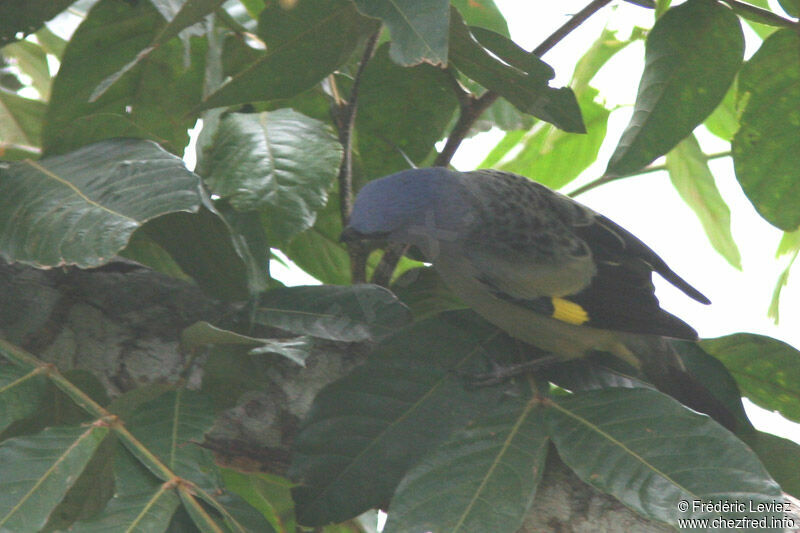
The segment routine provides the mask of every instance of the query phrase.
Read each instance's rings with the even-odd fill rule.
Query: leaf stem
[[[666,164],[658,164],[656,165],[650,165],[638,171],[632,173],[621,175],[604,175],[578,188],[567,194],[570,197],[575,197],[602,185],[621,179],[642,175],[667,169]],[[732,151],[724,151],[706,155],[706,161],[730,156]]]
[[[339,134],[339,139],[343,149],[343,156],[339,171],[338,178],[340,205],[340,214],[343,228],[347,224],[352,208],[353,201],[352,150],[352,133],[354,128],[357,109],[358,94],[362,76],[367,64],[372,57],[374,53],[380,33],[380,28],[367,40],[362,57],[355,75],[349,97],[345,104],[335,108],[335,120]],[[363,283],[366,278],[366,264],[367,252],[361,244],[355,242],[348,245],[351,267],[351,279],[353,283]]]

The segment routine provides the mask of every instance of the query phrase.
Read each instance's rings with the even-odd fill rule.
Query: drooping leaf
[[[42,267],[49,267],[72,264],[84,267],[97,266],[108,261],[125,246],[133,231],[149,220],[175,211],[198,211],[200,203],[199,178],[186,169],[181,160],[148,141],[119,139],[104,141],[67,154],[31,161],[16,162],[0,170],[0,255],[11,261],[18,261]]]
[[[409,164],[406,157],[419,165],[434,149],[434,144],[446,135],[446,128],[450,124],[458,105],[447,72],[429,65],[420,65],[408,68],[400,67],[389,59],[389,45],[383,45],[378,50],[363,72],[359,93],[356,125],[359,153],[366,177],[370,179],[408,168]]]
[[[296,334],[348,342],[382,338],[409,323],[411,318],[408,310],[389,290],[373,285],[355,285],[351,286],[300,286],[272,289],[262,296],[256,310],[255,321],[262,324],[280,328]]]
[[[8,364],[0,364],[0,434],[13,422],[27,417],[35,412],[45,391],[45,377],[41,372],[34,370],[24,370],[16,366]]]
[[[284,356],[302,366],[310,353],[311,341],[306,337],[297,337],[288,339],[256,338],[220,328],[202,320],[183,330],[181,334],[181,344],[184,349],[192,350],[208,344],[221,345],[231,345],[246,346],[251,348],[250,353],[254,355],[269,354],[276,354]]]
[[[800,35],[785,28],[771,35],[744,67],[739,78],[740,103],[744,103],[744,110],[740,119],[741,126],[733,140],[734,170],[744,192],[762,217],[772,224],[786,231],[794,231],[800,224],[800,128]]]
[[[493,0],[452,0],[451,3],[459,12],[465,21],[467,25],[484,28],[510,38],[507,22],[501,11],[497,7]]]
[[[772,338],[754,334],[740,333],[712,339],[703,339],[700,344],[703,349],[724,363],[736,380],[743,394],[758,405],[766,409],[778,411],[785,417],[800,423],[800,352],[787,344]]]
[[[198,167],[198,173],[203,176],[213,192],[230,203],[238,211],[260,211],[268,239],[272,243],[284,242],[295,234],[313,226],[317,211],[325,205],[328,192],[337,173],[342,154],[341,146],[327,125],[289,109],[282,109],[258,114],[231,114],[222,119],[216,131],[214,140],[204,153]]]
[[[7,160],[11,159],[12,150],[17,147],[30,150],[38,151],[41,144],[41,129],[46,106],[44,102],[25,98],[4,89],[0,87],[0,159]]]
[[[800,470],[795,466],[800,463],[800,444],[781,437],[760,431],[756,431],[742,436],[743,440],[753,449],[773,477],[781,486],[784,492],[794,495],[800,493]]]
[[[450,27],[450,47],[449,58],[457,69],[467,76],[485,87],[498,93],[522,111],[549,122],[566,131],[575,132],[584,132],[585,130],[574,94],[567,88],[552,88],[547,84],[553,76],[553,71],[548,65],[529,53],[524,59],[528,66],[527,70],[521,70],[520,61],[525,53],[521,48],[515,52],[514,57],[501,57],[502,61],[498,59],[479,43],[471,33],[458,12],[452,7]],[[511,44],[503,48],[507,51],[515,45]],[[504,61],[516,63],[513,67]]]
[[[513,532],[518,530],[532,502],[544,469],[549,440],[542,407],[538,402],[510,399],[465,428],[455,433],[409,472],[401,482],[391,502],[389,517],[385,529],[386,533],[413,531],[472,531]]]
[[[0,444],[0,464],[2,468],[0,479],[0,529],[7,531],[41,531],[49,516],[79,476],[109,431],[108,427],[98,424],[87,427],[78,426],[49,428],[38,434],[12,438]]]
[[[752,451],[732,434],[710,419],[685,408],[670,398],[656,391],[642,388],[619,388],[576,393],[568,396],[554,396],[549,404],[548,419],[551,437],[562,460],[585,482],[612,495],[647,518],[678,526],[678,518],[741,517],[749,512],[716,512],[693,508],[694,501],[729,502],[747,500],[755,505],[780,500],[781,491]],[[768,511],[764,515],[777,518],[783,514]],[[682,509],[678,503],[684,499],[691,505]]]
[[[800,253],[800,230],[791,232],[785,232],[780,242],[776,253],[776,257],[780,257],[784,255],[790,255],[788,262],[776,281],[767,314],[776,324],[780,321],[780,301],[782,290],[788,283],[790,273],[794,263]]]
[[[448,51],[449,0],[355,0],[358,9],[367,16],[381,19],[391,32],[391,58],[397,63],[404,66],[412,66],[423,62],[435,65],[447,65]]]
[[[46,22],[68,7],[76,0],[5,0],[0,5],[0,46],[14,39],[18,32],[25,34],[33,33]]]
[[[347,0],[300,0],[290,9],[285,9],[280,2],[271,2],[260,14],[258,32],[268,49],[203,101],[198,109],[207,109],[247,102],[291,97],[313,86],[348,59],[360,40],[377,29],[377,21],[360,15],[353,4]]]
[[[645,68],[640,82],[633,115],[609,161],[606,175],[626,175],[636,172],[672,148],[706,118],[722,100],[741,64],[744,51],[744,40],[738,17],[728,8],[719,3],[702,0],[691,0],[671,9],[658,19],[646,42]]]
[[[53,84],[45,121],[44,148],[49,153],[64,152],[95,141],[117,136],[148,138],[157,141],[174,154],[182,154],[189,140],[187,130],[194,125],[197,117],[188,111],[198,103],[202,94],[207,42],[201,38],[192,38],[189,52],[178,39],[164,43],[140,61],[131,64],[167,23],[150,2],[129,3],[122,0],[101,0],[90,11],[70,40]],[[98,85],[127,65],[132,65],[120,78],[96,99],[92,99]]]
[[[689,135],[666,155],[666,166],[672,183],[682,198],[694,211],[704,228],[711,244],[732,266],[741,270],[741,257],[731,231],[730,222],[730,210],[718,190],[713,175],[708,167],[707,158],[694,135]]]
[[[506,337],[498,338],[498,331],[471,313],[447,313],[417,324],[385,340],[371,355],[367,362],[345,377],[328,386],[319,393],[295,440],[290,476],[300,483],[293,491],[299,524],[318,525],[346,520],[386,501],[392,494],[396,485],[411,466],[456,428],[461,427],[482,408],[493,404],[501,393],[496,387],[466,388],[457,373],[473,373],[482,368],[482,354],[486,352],[499,357],[512,352],[515,344]]]

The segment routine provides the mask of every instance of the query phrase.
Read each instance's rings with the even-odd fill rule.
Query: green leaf
[[[256,309],[255,322],[275,327],[297,334],[348,342],[354,342],[381,338],[408,324],[411,319],[409,311],[390,291],[378,286],[362,284],[350,286],[301,286],[272,289],[262,296]]]
[[[77,479],[109,431],[108,427],[101,425],[49,428],[36,435],[12,438],[0,444],[0,463],[2,470],[0,477],[0,529],[22,533],[40,531],[51,513]]]
[[[124,449],[118,447],[114,462],[114,495],[102,511],[88,519],[77,522],[73,529],[82,533],[103,533],[111,531],[135,531],[145,533],[160,533],[166,531],[174,514],[180,505],[180,500],[174,488],[167,487]]]
[[[26,34],[34,32],[48,20],[52,18],[72,4],[76,0],[6,0],[0,3],[0,45],[15,39],[15,35],[19,32]]]
[[[800,252],[800,230],[792,232],[785,232],[780,242],[776,254],[776,258],[785,255],[791,255],[789,260],[784,269],[779,276],[776,282],[767,314],[776,324],[780,321],[780,299],[782,290],[788,283],[790,272]]]
[[[399,485],[390,505],[390,513],[384,532],[431,531],[472,531],[513,532],[518,530],[532,502],[544,469],[549,440],[541,405],[533,400],[527,402],[516,399],[510,399],[465,428],[455,433],[408,473]]]
[[[267,518],[274,529],[282,533],[295,532],[297,527],[294,515],[294,504],[291,498],[290,490],[293,484],[283,478],[265,473],[259,472],[243,472],[227,468],[221,468],[223,479],[227,488],[241,497],[258,510]]]
[[[507,154],[513,150],[524,139],[529,132],[525,130],[517,130],[513,131],[508,131],[489,153],[484,160],[477,168],[493,168],[497,167]]]
[[[582,136],[560,130],[550,124],[542,123],[528,134],[522,143],[522,150],[512,159],[501,163],[495,168],[524,175],[553,189],[557,189],[569,183],[596,160],[599,149],[605,137],[608,118],[610,111],[593,100],[598,91],[591,89],[579,100],[587,133]]]
[[[391,32],[391,58],[397,63],[404,66],[412,66],[423,62],[435,65],[447,65],[448,50],[449,0],[355,0],[358,9],[367,16],[381,19]]]
[[[589,89],[589,83],[605,64],[615,55],[634,41],[642,39],[644,31],[636,26],[627,40],[621,42],[616,36],[616,32],[605,28],[594,42],[579,60],[575,67],[572,78],[571,85],[576,94],[581,95]]]
[[[199,393],[182,389],[172,390],[150,401],[141,404],[127,420],[127,428],[150,452],[154,454],[169,468],[179,476],[189,480],[206,490],[213,490],[219,487],[220,479],[210,451],[200,446],[206,432],[210,430],[215,420],[214,406],[208,397]]]
[[[201,103],[200,110],[255,101],[291,97],[311,87],[348,60],[361,38],[375,31],[377,27],[377,22],[360,15],[353,4],[346,0],[300,0],[290,10],[282,7],[280,2],[272,2],[260,13],[258,33],[266,45],[267,50]]]
[[[450,27],[450,59],[458,70],[473,80],[504,97],[521,111],[552,123],[563,130],[573,132],[585,132],[579,108],[572,91],[567,88],[554,89],[548,86],[548,82],[553,76],[553,71],[548,65],[532,55],[526,55],[528,70],[520,70],[521,49],[517,50],[514,56],[497,58],[481,45],[470,32],[460,15],[452,7]],[[505,47],[506,51],[515,44],[511,43]]]
[[[283,242],[314,224],[317,211],[325,205],[329,188],[337,174],[342,155],[342,147],[328,125],[289,109],[256,114],[229,114],[221,120],[212,143],[204,152],[197,169],[214,193],[231,204],[238,211],[261,211],[269,242]]]
[[[493,0],[452,0],[451,3],[459,12],[465,21],[467,25],[484,28],[493,31],[506,37],[510,37],[507,23],[502,13],[498,8]]]
[[[112,137],[136,137],[154,139],[174,154],[182,154],[189,140],[187,130],[194,125],[197,117],[188,111],[199,102],[202,94],[207,40],[193,37],[188,51],[178,39],[165,43],[139,61],[133,62],[167,23],[148,1],[131,3],[123,0],[101,0],[91,10],[70,40],[53,84],[50,102],[45,119],[44,146],[48,153],[64,152],[95,141]],[[98,85],[127,65],[131,68],[96,100],[91,100]]]
[[[743,394],[758,405],[766,409],[780,412],[785,417],[796,422],[800,422],[800,352],[787,344],[772,338],[754,334],[740,333],[712,339],[703,339],[700,344],[703,349],[724,363],[736,380]]]
[[[800,470],[796,467],[800,462],[800,444],[778,436],[759,431],[747,434],[741,437],[753,450],[758,456],[772,476],[778,482],[785,493],[792,494],[800,494]]]
[[[17,66],[22,73],[26,74],[31,78],[33,87],[39,94],[42,100],[46,102],[49,98],[51,82],[51,77],[47,60],[47,55],[43,47],[36,43],[26,40],[7,45],[2,48],[2,56],[8,58],[14,58]]]
[[[549,430],[560,457],[584,482],[612,495],[647,518],[678,526],[678,519],[721,516],[734,517],[749,513],[702,512],[691,507],[694,501],[729,502],[748,501],[756,505],[782,500],[781,488],[770,477],[753,452],[732,434],[707,417],[686,409],[674,400],[656,391],[642,388],[618,388],[577,393],[567,396],[555,396],[550,399],[548,414]],[[688,511],[683,512],[678,505],[682,499],[689,503]],[[783,513],[767,513],[777,519]]]
[[[409,306],[416,320],[429,318],[443,311],[467,307],[458,300],[444,283],[437,272],[432,267],[418,267],[407,270],[393,282],[391,288],[402,302]]]
[[[18,261],[41,267],[49,267],[72,264],[84,267],[101,265],[112,259],[126,244],[134,230],[149,220],[177,211],[197,211],[201,201],[198,177],[186,169],[182,161],[149,141],[119,139],[101,142],[64,155],[48,157],[37,161],[16,162],[0,170],[0,255],[11,261]]]
[[[737,87],[738,83],[734,81],[722,101],[705,121],[704,124],[709,131],[718,137],[726,141],[731,141],[739,128],[739,117],[736,109]]]
[[[792,17],[797,18],[800,16],[800,0],[777,0],[786,13]]]
[[[11,148],[18,147],[37,151],[41,144],[41,133],[42,123],[45,112],[46,104],[43,102],[22,97],[0,87],[0,158],[7,160],[10,159],[5,152]]]
[[[364,69],[360,87],[356,125],[359,152],[366,177],[370,179],[408,168],[409,164],[406,157],[419,165],[434,149],[435,143],[443,138],[459,105],[446,71],[427,65],[404,68],[390,61],[388,45],[382,45]]]
[[[738,18],[731,10],[716,2],[704,0],[691,0],[671,9],[658,19],[646,42],[645,67],[640,83],[633,115],[609,161],[605,175],[626,175],[635,173],[669,150],[690,133],[717,107],[731,84],[741,64],[744,51],[744,39]]]
[[[311,345],[311,340],[306,337],[299,337],[288,339],[257,338],[244,335],[228,330],[219,328],[205,321],[200,321],[181,331],[181,344],[184,349],[193,350],[209,344],[222,345],[233,345],[246,346],[252,348],[249,353],[254,355],[269,354],[281,355],[304,367],[306,358],[310,355]]]
[[[37,369],[31,370],[25,370],[10,364],[0,363],[0,434],[12,423],[25,418],[36,412],[45,391],[46,380],[42,372]]]
[[[694,211],[704,228],[711,244],[733,267],[742,270],[741,257],[731,231],[730,222],[730,210],[716,187],[714,177],[708,167],[707,158],[694,135],[689,135],[666,155],[666,166],[672,183],[682,198]]]
[[[441,314],[434,319],[418,323],[389,338],[379,345],[364,365],[358,367],[349,375],[324,388],[317,396],[295,440],[290,477],[301,484],[293,490],[299,524],[318,525],[346,520],[388,500],[397,484],[411,466],[456,428],[461,427],[482,408],[495,402],[502,391],[498,388],[485,387],[474,389],[466,388],[457,373],[474,373],[480,369],[483,354],[498,355],[513,353],[515,344],[508,337],[499,337],[498,331],[470,312]]]
[[[739,78],[740,105],[744,101],[744,110],[740,119],[741,126],[733,140],[733,156],[736,175],[745,193],[761,216],[774,225],[786,231],[794,231],[800,224],[800,35],[789,29],[783,29],[770,36],[743,68]]]

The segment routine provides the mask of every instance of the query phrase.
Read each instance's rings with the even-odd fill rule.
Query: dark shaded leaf
[[[327,125],[288,108],[260,114],[233,114],[224,116],[216,130],[213,142],[206,149],[198,166],[198,173],[203,176],[213,192],[239,211],[260,211],[268,240],[273,243],[284,242],[295,234],[313,226],[317,211],[326,204],[328,191],[337,173],[342,154],[341,145]]]
[[[795,18],[799,18],[797,17],[800,16],[800,0],[777,0],[786,13]]]
[[[261,324],[277,327],[296,334],[348,342],[382,338],[409,323],[411,319],[409,310],[389,291],[379,286],[362,284],[350,286],[301,286],[272,289],[261,297],[256,312],[255,321]]]
[[[781,486],[784,492],[794,495],[800,493],[800,471],[797,467],[800,462],[800,444],[778,436],[759,431],[742,435],[742,439],[753,449],[773,477]]]
[[[189,53],[178,39],[165,43],[134,65],[96,100],[90,101],[98,85],[136,59],[167,23],[150,2],[127,2],[123,0],[101,0],[92,9],[71,38],[53,84],[50,104],[47,110],[43,142],[46,152],[64,152],[91,142],[116,136],[139,137],[156,140],[171,152],[181,155],[189,140],[187,131],[197,118],[187,112],[198,103],[202,94],[207,42],[199,38],[191,39]]]
[[[400,65],[411,66],[424,62],[434,65],[446,65],[448,52],[449,0],[354,0],[359,10],[366,15],[381,19],[391,32],[391,58]]]
[[[451,3],[460,13],[467,25],[484,28],[510,38],[507,22],[493,0],[452,0]]]
[[[418,267],[407,270],[395,280],[391,286],[392,291],[410,308],[416,320],[429,318],[443,311],[467,307],[457,299],[444,283],[437,272],[432,267]]]
[[[788,28],[771,35],[744,67],[739,78],[740,103],[745,107],[740,119],[741,126],[733,140],[733,154],[736,176],[743,190],[761,216],[774,225],[786,231],[794,231],[800,224],[800,35]]]
[[[691,207],[700,221],[713,248],[734,267],[741,270],[741,257],[731,231],[730,220],[730,210],[718,190],[713,176],[708,166],[707,158],[693,134],[685,138],[666,155],[666,165],[671,181],[683,200]]]
[[[458,107],[458,101],[452,90],[448,74],[442,70],[428,65],[404,68],[389,60],[389,45],[382,45],[364,70],[360,88],[356,126],[359,152],[366,177],[370,179],[408,168],[407,156],[412,162],[419,164],[434,150],[434,144],[445,136],[447,127]]]
[[[639,87],[633,115],[609,161],[606,175],[625,175],[635,173],[669,150],[690,133],[717,107],[731,84],[741,64],[744,51],[744,39],[738,17],[729,9],[718,3],[704,0],[691,0],[671,9],[658,19],[646,42],[646,63]]]
[[[0,254],[8,260],[23,262],[40,267],[49,267],[72,264],[84,267],[96,266],[111,260],[126,244],[134,230],[149,220],[175,211],[197,211],[200,205],[199,178],[185,168],[182,161],[149,141],[120,139],[101,142],[67,154],[31,161],[18,162],[0,170]]]
[[[290,490],[293,484],[287,480],[274,475],[260,472],[243,472],[227,468],[220,468],[226,487],[237,494],[258,510],[267,518],[274,529],[281,532],[293,532],[297,527],[294,516],[294,504],[291,498]]]
[[[72,4],[76,0],[4,0],[0,5],[0,45],[15,39],[18,32],[25,34],[33,33],[47,21],[52,18]]]
[[[303,366],[310,352],[311,344],[310,339],[303,337],[287,339],[257,338],[248,336],[220,328],[202,320],[181,331],[181,344],[184,349],[195,350],[200,347],[211,344],[218,345],[232,345],[245,346],[251,348],[249,353],[254,355],[269,354],[281,355]]]
[[[549,66],[534,56],[528,55],[526,61],[531,70],[519,70],[521,54],[518,50],[513,58],[501,57],[505,61],[516,63],[514,67],[498,59],[487,51],[472,35],[457,11],[453,8],[451,12],[450,35],[450,59],[458,70],[485,87],[498,93],[522,111],[549,122],[566,131],[577,132],[585,132],[578,105],[571,90],[567,88],[554,89],[548,86],[548,82],[553,76],[553,71]]]
[[[24,370],[18,367],[0,362],[0,434],[13,422],[28,417],[36,411],[45,391],[45,377],[42,372],[35,370]]]
[[[585,482],[612,495],[647,518],[678,526],[678,519],[722,516],[731,517],[754,514],[748,513],[703,512],[692,508],[695,501],[727,502],[746,500],[756,505],[781,500],[781,488],[773,481],[752,451],[732,434],[707,417],[688,410],[672,399],[656,391],[642,388],[619,388],[577,393],[573,395],[552,397],[548,414],[551,437],[561,458]],[[682,499],[690,504],[685,513],[678,505]],[[779,518],[783,513],[767,512],[768,516]]]
[[[289,10],[282,7],[280,2],[272,2],[260,13],[258,33],[266,44],[267,52],[259,54],[256,59],[203,101],[198,109],[205,109],[255,101],[291,97],[313,86],[348,59],[360,40],[377,29],[377,22],[359,14],[353,4],[346,0],[301,0]]]
[[[378,346],[365,364],[357,368],[349,375],[328,386],[319,393],[295,440],[290,475],[301,484],[293,492],[300,524],[319,525],[346,520],[389,499],[396,485],[411,466],[456,428],[462,426],[482,408],[494,403],[501,391],[496,388],[467,389],[456,373],[479,371],[483,353],[502,355],[514,350],[514,342],[506,337],[498,338],[498,331],[471,313],[445,313],[434,319],[415,324],[391,337]]]
[[[703,339],[700,344],[703,349],[724,363],[736,380],[741,390],[742,394],[763,408],[780,412],[783,416],[796,422],[800,422],[800,353],[790,345],[769,337],[754,334],[740,333],[712,339]]]
[[[49,428],[36,435],[15,437],[0,444],[0,464],[2,468],[0,479],[0,529],[8,531],[31,532],[41,530],[51,513],[78,478],[109,431],[108,427],[101,425]]]
[[[542,405],[533,400],[527,402],[509,398],[495,409],[454,434],[412,469],[401,482],[391,502],[389,516],[385,529],[386,533],[416,531],[472,531],[513,532],[518,530],[532,502],[544,469],[549,442]]]

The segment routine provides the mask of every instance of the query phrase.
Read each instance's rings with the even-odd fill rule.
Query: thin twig
[[[363,73],[375,50],[380,32],[380,29],[371,36],[367,42],[353,82],[349,97],[346,103],[338,105],[335,109],[335,119],[339,135],[339,140],[343,148],[343,156],[340,166],[338,177],[340,208],[340,214],[343,228],[347,224],[352,208],[353,201],[352,164],[352,133],[354,128],[357,109],[358,93]],[[356,242],[352,242],[348,247],[350,258],[352,283],[359,283],[364,282],[366,277],[366,261],[367,253],[363,246]]]
[[[621,175],[604,175],[582,186],[567,194],[570,197],[575,197],[600,186],[617,180],[641,175],[658,171],[665,170],[668,168],[666,164],[657,164],[648,166],[638,171],[632,173]],[[731,151],[724,151],[706,155],[706,161],[731,156]]]
[[[593,0],[553,33],[531,52],[534,55],[541,57],[596,12],[607,4],[612,0]]]
[[[800,26],[800,22],[785,18],[768,10],[737,0],[722,0],[736,10],[740,10],[751,14],[777,26],[786,27],[796,27]]]

